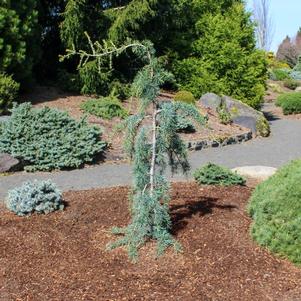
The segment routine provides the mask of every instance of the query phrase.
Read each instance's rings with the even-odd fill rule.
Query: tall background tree
[[[24,85],[26,79],[36,79],[41,83],[50,80],[65,89],[88,94],[108,95],[113,89],[126,97],[126,92],[136,73],[144,63],[129,51],[114,59],[114,70],[110,69],[107,60],[103,61],[100,74],[96,62],[92,60],[84,66],[77,68],[79,62],[75,59],[59,64],[58,56],[73,45],[87,51],[84,32],[88,32],[93,40],[100,40],[112,41],[116,44],[123,44],[128,37],[137,40],[150,40],[154,45],[159,59],[167,64],[167,69],[175,73],[175,81],[168,83],[168,88],[187,89],[194,93],[197,97],[208,91],[226,94],[236,97],[255,107],[259,107],[263,96],[266,71],[264,56],[255,48],[254,27],[250,14],[245,11],[244,0],[83,0],[19,0],[3,0],[0,24],[0,71],[8,72]]]
[[[253,3],[253,13],[256,24],[256,33],[257,41],[259,48],[268,51],[270,50],[274,35],[274,25],[273,20],[271,15],[270,4],[271,6],[270,0],[254,0]]]
[[[38,12],[37,8],[38,4],[38,0],[17,0],[19,1],[2,0],[0,6],[0,72],[5,72],[13,75],[14,79],[21,83],[24,89],[31,82],[33,77],[32,74],[35,62],[39,59],[40,51],[40,28],[38,22]]]
[[[294,38],[287,36],[286,37],[279,46],[277,51],[276,58],[280,61],[286,62],[292,69],[297,63],[298,62],[298,58],[301,54],[301,27]]]

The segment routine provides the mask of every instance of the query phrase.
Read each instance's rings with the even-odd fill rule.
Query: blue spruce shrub
[[[38,181],[36,180],[32,182],[26,182],[21,186],[9,191],[6,201],[7,208],[18,215],[21,216],[27,215],[35,212],[47,214],[53,211],[58,210],[62,210],[64,206],[61,193],[57,188],[55,184],[49,180],[47,181]]]
[[[0,130],[0,152],[8,153],[24,162],[24,169],[28,171],[47,171],[55,169],[78,168],[84,163],[93,161],[94,157],[102,152],[105,146],[105,142],[101,141],[101,133],[100,128],[88,125],[85,119],[78,121],[71,118],[67,112],[63,112],[55,109],[46,108],[38,109],[33,109],[30,103],[25,103],[13,108],[11,118]]]

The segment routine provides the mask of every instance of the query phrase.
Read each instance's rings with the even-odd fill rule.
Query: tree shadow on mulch
[[[201,217],[207,215],[212,214],[214,209],[226,210],[230,211],[237,208],[237,206],[229,204],[230,205],[225,205],[217,204],[218,198],[203,198],[198,201],[189,201],[184,204],[174,205],[171,206],[170,211],[172,223],[172,234],[176,234],[182,230],[185,229],[189,222],[188,219],[192,218],[196,214]]]

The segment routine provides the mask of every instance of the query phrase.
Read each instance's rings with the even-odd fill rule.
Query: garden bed
[[[233,141],[238,140],[237,137],[243,136],[246,137],[240,140],[242,141],[250,140],[250,130],[233,124],[225,125],[220,123],[215,113],[204,109],[198,104],[197,104],[201,113],[204,115],[208,114],[209,120],[206,127],[199,127],[195,133],[182,133],[181,135],[184,140],[189,144],[191,149],[198,149],[198,147],[194,147],[194,145],[200,145],[205,141],[207,146],[217,142],[218,146],[223,145],[223,141],[228,141],[231,137]],[[80,109],[80,105],[90,97],[84,96],[78,96],[62,93],[56,88],[39,87],[32,93],[23,97],[23,100],[30,101],[34,104],[35,107],[43,107],[47,106],[53,108],[68,111],[72,117],[78,119],[84,115],[83,111]],[[123,132],[116,132],[114,129],[121,120],[118,118],[114,118],[111,120],[106,120],[93,116],[89,116],[88,121],[103,128],[103,139],[109,143],[109,148],[106,154],[106,161],[117,161],[124,160],[125,156],[123,150]],[[124,107],[130,112],[133,113],[137,112],[138,102],[134,99],[123,102]],[[162,98],[168,98],[172,96],[169,93],[164,93]],[[224,143],[225,145],[232,143]]]
[[[301,287],[301,270],[284,260],[278,259],[252,242],[249,233],[250,218],[245,214],[245,206],[252,190],[247,187],[235,187],[225,188],[198,186],[193,183],[179,183],[173,185],[171,208],[174,234],[183,247],[183,254],[175,254],[170,248],[164,256],[155,259],[155,244],[149,241],[140,252],[140,261],[136,264],[129,262],[125,249],[118,249],[109,252],[105,251],[105,245],[114,238],[108,230],[113,226],[123,226],[129,222],[128,203],[127,198],[128,188],[124,187],[65,193],[64,196],[67,206],[65,210],[47,215],[34,215],[28,218],[18,217],[1,207],[0,234],[0,300],[62,301],[69,300],[202,300],[262,300],[296,300]]]

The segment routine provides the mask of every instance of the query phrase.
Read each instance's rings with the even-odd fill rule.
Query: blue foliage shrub
[[[55,184],[49,180],[47,181],[38,181],[37,180],[30,182],[26,182],[20,187],[13,189],[8,192],[8,196],[6,200],[6,205],[9,210],[15,213],[20,216],[28,215],[35,212],[38,213],[44,213],[46,214],[56,210],[62,210],[64,207],[63,201],[61,193],[57,188]]]
[[[77,168],[87,162],[92,162],[96,155],[100,154],[104,149],[106,144],[101,139],[101,132],[99,128],[88,124],[85,119],[78,121],[73,119],[65,112],[50,108],[34,109],[28,102],[15,107],[11,110],[12,115],[10,120],[0,127],[0,152],[8,153],[24,162],[25,170],[30,171],[49,171],[55,169]]]

